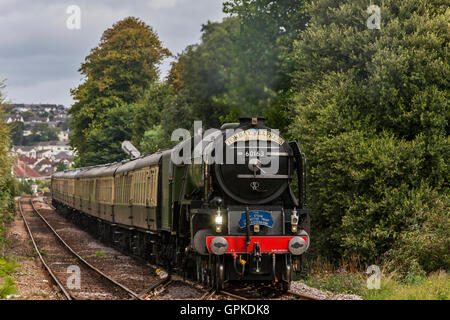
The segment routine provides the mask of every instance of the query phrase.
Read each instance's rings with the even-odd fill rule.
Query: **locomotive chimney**
[[[239,118],[240,124],[240,126],[250,125],[255,126],[260,126],[264,125],[264,122],[265,118],[260,116],[252,117],[244,116],[246,117],[241,117]]]

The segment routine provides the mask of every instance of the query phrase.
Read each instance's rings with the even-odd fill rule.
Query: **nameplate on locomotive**
[[[252,225],[259,225],[268,226],[266,227],[272,228],[274,223],[271,215],[270,212],[266,211],[262,211],[258,210],[260,211],[249,211],[249,224]],[[246,226],[246,212],[241,213],[241,218],[239,222],[239,227],[241,228],[245,228]]]
[[[285,140],[276,133],[272,131],[265,129],[261,129],[251,128],[253,129],[248,129],[244,131],[240,131],[234,134],[225,140],[225,145],[229,146],[234,143],[240,141],[259,140],[270,141],[274,142],[280,145],[284,144]]]

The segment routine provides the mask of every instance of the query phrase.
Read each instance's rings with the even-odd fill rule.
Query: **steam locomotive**
[[[275,130],[266,127],[262,117],[242,117],[239,123],[224,124],[220,130],[198,132],[192,137],[186,138],[172,149],[122,162],[59,172],[52,175],[51,184],[53,205],[76,222],[97,235],[103,240],[141,256],[153,263],[165,266],[172,272],[178,272],[218,289],[223,288],[225,281],[238,280],[271,280],[286,290],[290,287],[291,272],[300,270],[302,256],[310,245],[309,229],[311,213],[305,208],[306,190],[306,158],[295,141],[287,143]],[[294,193],[291,183],[297,179],[298,191]]]

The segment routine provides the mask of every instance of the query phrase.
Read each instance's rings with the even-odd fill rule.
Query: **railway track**
[[[287,300],[320,300],[318,298],[304,294],[298,293],[292,291],[288,291],[282,296],[280,296],[280,299]],[[223,290],[222,290],[218,293],[224,295],[237,300],[249,300],[262,299],[259,297],[257,298],[239,295],[238,294]]]
[[[160,282],[154,285],[147,290],[145,292],[142,296],[146,300],[175,300],[179,299],[186,300],[208,300],[212,298],[216,292],[210,288],[206,288],[199,284],[186,279],[174,275],[172,276],[168,276],[160,281]]]
[[[175,275],[170,275],[164,278],[152,281],[148,287],[142,290],[135,290],[140,293],[131,293],[131,300],[139,299],[144,300],[172,300],[177,299],[200,300],[208,300],[212,299],[217,300],[250,300],[269,299],[292,300],[320,300],[315,297],[291,291],[283,292],[269,285],[242,284],[238,285],[232,283],[228,285],[226,289],[219,292],[206,287],[199,283],[184,279]],[[43,203],[55,210],[55,208],[49,203],[47,199],[43,199]],[[150,266],[154,269],[161,268],[156,266]],[[128,253],[127,253],[128,256],[134,256]],[[45,221],[44,217],[40,217]],[[140,257],[138,260],[142,262]]]
[[[230,283],[225,290],[220,290],[217,294],[217,298],[220,298],[224,296],[228,299],[245,300],[259,300],[263,299],[290,300],[321,300],[313,296],[292,291],[284,292],[268,284],[264,285],[265,284],[245,283]]]
[[[33,244],[35,250],[51,279],[61,292],[64,298],[68,300],[82,300],[87,299],[106,300],[127,299],[131,298],[142,299],[139,295],[110,277],[89,263],[69,246],[56,231],[39,212],[35,207],[32,199],[30,198],[26,208],[21,197],[18,201],[19,210]],[[79,282],[76,277],[79,276]]]

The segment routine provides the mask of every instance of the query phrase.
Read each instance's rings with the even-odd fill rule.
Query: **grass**
[[[100,258],[105,256],[105,254],[101,251],[96,251],[95,254],[95,256]]]
[[[448,273],[442,271],[431,274],[428,276],[417,280],[413,283],[403,283],[396,280],[392,276],[382,277],[380,290],[366,290],[364,298],[371,300],[448,300],[450,297],[450,277]]]
[[[381,277],[380,289],[368,289],[367,285],[367,281],[369,274],[360,270],[366,270],[355,260],[345,263],[339,268],[335,268],[329,263],[319,259],[307,264],[308,273],[301,280],[309,286],[334,293],[353,294],[359,295],[366,300],[448,300],[450,297],[450,274],[444,271],[435,272],[423,277],[417,276],[412,276],[405,278],[398,277],[395,272],[391,273],[387,273],[382,270]]]
[[[5,299],[9,295],[17,293],[15,286],[14,279],[10,276],[15,270],[19,266],[14,260],[10,259],[0,258],[0,299]]]

